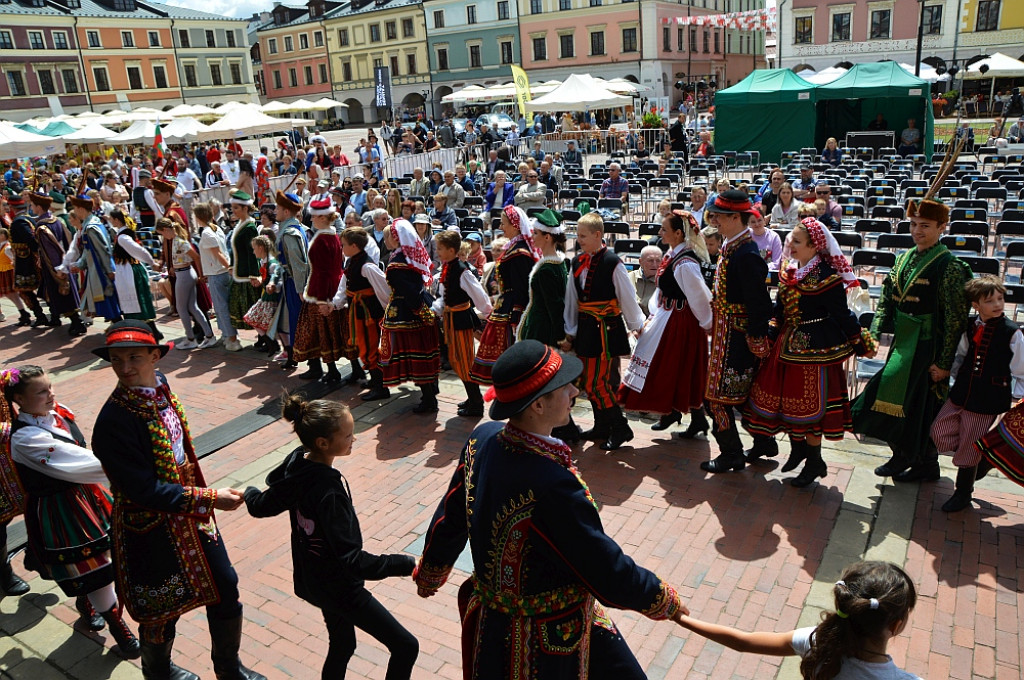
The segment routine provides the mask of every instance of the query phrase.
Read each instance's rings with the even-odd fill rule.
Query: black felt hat
[[[498,358],[492,370],[494,400],[490,407],[490,417],[495,420],[507,419],[523,411],[538,398],[570,383],[581,374],[583,366],[581,361],[574,356],[561,354],[550,347],[536,340],[525,340],[514,343]]]
[[[105,332],[105,345],[92,350],[93,354],[107,361],[110,360],[109,350],[115,348],[142,347],[152,349],[159,349],[163,358],[172,346],[168,344],[159,344],[151,328],[142,321],[134,320],[122,320],[111,325]]]

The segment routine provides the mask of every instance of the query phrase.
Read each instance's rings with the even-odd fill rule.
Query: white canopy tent
[[[1024,63],[1002,53],[996,52],[987,58],[975,62],[968,66],[963,76],[964,80],[973,80],[1008,77],[1013,78],[1024,77]],[[982,74],[981,69],[983,65],[989,68]]]
[[[166,126],[161,128],[161,132],[165,143],[172,144],[177,144],[195,141],[199,140],[201,134],[209,131],[209,126],[199,122],[194,118],[186,117],[172,119]]]
[[[260,107],[261,112],[268,114],[272,114],[293,112],[298,110],[290,103],[279,101],[272,101]]]
[[[926,63],[921,63],[918,77],[932,83],[949,80],[951,76],[947,73],[939,75],[934,67]],[[914,75],[915,69],[913,65],[905,63],[899,63],[900,67],[904,69],[908,74]]]
[[[847,69],[840,67],[829,67],[819,72],[816,72],[810,69],[805,69],[796,75],[811,83],[821,85],[830,83],[846,73]]]
[[[204,141],[252,136],[267,135],[293,128],[293,121],[289,119],[281,119],[275,118],[255,109],[238,109],[229,112],[219,120],[212,124],[204,131],[199,134],[199,139]]]
[[[169,118],[192,117],[196,118],[205,117],[218,116],[217,111],[209,107],[202,105],[181,104],[163,113],[163,116]]]
[[[91,123],[73,132],[60,137],[65,143],[78,144],[90,144],[107,142],[119,133],[102,126],[98,123]]]
[[[349,108],[348,104],[329,98],[325,97],[313,102],[314,110],[327,110],[338,107],[345,108]]]
[[[587,74],[572,74],[558,87],[547,94],[526,103],[526,108],[531,111],[551,110],[556,111],[582,111],[590,109],[615,108],[631,105],[633,100],[629,97],[615,94]]]
[[[60,139],[36,134],[18,129],[11,123],[4,121],[0,123],[0,159],[9,159],[33,156],[46,156],[64,152],[64,144]]]
[[[133,122],[126,130],[105,141],[112,144],[135,144],[153,141],[155,134],[155,123],[151,121],[140,121]]]

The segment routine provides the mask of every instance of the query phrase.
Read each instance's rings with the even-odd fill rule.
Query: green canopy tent
[[[22,130],[46,136],[55,137],[61,136],[75,132],[75,128],[62,121],[53,121],[42,128],[37,128],[27,123],[19,124],[15,126]]]
[[[914,118],[922,132],[923,152],[930,161],[933,148],[934,122],[929,83],[910,74],[893,61],[857,64],[846,73],[830,83],[818,86],[816,90],[817,103],[817,118],[813,145],[821,149],[829,137],[844,138],[847,132],[865,130],[880,112],[895,133],[895,145],[899,147],[899,136],[909,118]]]
[[[776,162],[784,151],[798,150],[814,144],[816,86],[804,80],[788,69],[758,69],[732,87],[717,92],[715,99],[715,146],[719,153],[724,150],[747,151],[759,151],[762,160]]]

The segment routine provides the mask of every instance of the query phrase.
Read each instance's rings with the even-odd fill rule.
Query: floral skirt
[[[512,343],[514,339],[514,330],[511,322],[506,319],[496,319],[492,316],[487,322],[482,333],[470,374],[472,381],[485,385],[492,385],[491,374],[493,367],[498,358]]]
[[[1024,405],[1018,405],[1006,413],[1002,421],[975,443],[975,447],[991,464],[1002,472],[1012,481],[1024,487]]]
[[[277,309],[278,302],[261,299],[252,306],[243,316],[245,323],[250,327],[257,330],[262,334],[266,333],[272,321]]]
[[[231,323],[236,330],[242,330],[252,328],[245,319],[246,313],[261,299],[262,288],[253,286],[248,282],[232,281],[229,289],[228,306]]]
[[[303,302],[299,315],[294,344],[294,359],[301,362],[311,359],[320,359],[326,362],[333,363],[345,356],[347,342],[342,325],[343,314],[340,310],[332,309],[331,313],[325,316],[320,311],[319,306],[315,303]]]

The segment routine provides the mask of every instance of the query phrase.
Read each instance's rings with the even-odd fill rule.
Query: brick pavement
[[[1001,479],[985,479],[977,493],[981,507],[949,518],[937,510],[953,488],[949,479],[917,489],[880,482],[869,471],[879,461],[880,449],[851,440],[825,450],[831,470],[823,485],[803,490],[791,488],[773,464],[730,475],[707,477],[697,467],[714,446],[705,440],[683,442],[637,424],[635,446],[610,454],[591,446],[579,452],[580,468],[600,504],[605,528],[637,561],[677,585],[695,616],[748,629],[783,630],[814,623],[843,564],[864,557],[904,563],[919,587],[919,603],[908,632],[895,640],[891,651],[898,664],[926,678],[1019,678],[1022,654],[1020,564],[1024,534],[1024,501],[1017,487]],[[474,423],[455,415],[455,405],[462,397],[454,379],[442,384],[441,411],[434,419],[409,413],[419,395],[406,389],[384,405],[365,405],[348,389],[334,394],[354,408],[358,435],[352,455],[338,464],[351,486],[368,551],[395,552],[415,548],[449,478],[460,449]],[[219,521],[240,577],[246,620],[242,658],[272,679],[318,677],[327,642],[318,612],[292,594],[287,518],[254,520],[243,512],[219,513]],[[77,616],[70,601],[37,577],[30,596],[0,600],[0,668],[18,680],[58,678],[138,678],[137,662],[119,661],[106,636],[71,630]],[[195,436],[266,403],[284,387],[300,385],[250,352],[232,355],[219,349],[185,354],[172,352],[161,365],[186,407]],[[734,653],[666,623],[654,623],[628,611],[612,614],[651,678],[798,678],[794,661]],[[9,322],[0,327],[0,356],[4,363],[37,362],[54,371],[59,397],[77,411],[87,433],[113,383],[111,374],[87,352],[99,339],[98,329],[64,349],[62,335],[13,328]],[[408,578],[370,584],[370,589],[420,640],[421,652],[414,678],[461,678],[454,583],[430,600],[418,599]],[[204,460],[203,467],[212,484],[261,485],[266,474],[297,443],[282,420],[250,434]],[[180,622],[175,657],[182,665],[210,678],[209,640],[202,612],[192,612]],[[349,678],[382,678],[388,653],[361,633]],[[14,565],[24,574],[20,555]]]

